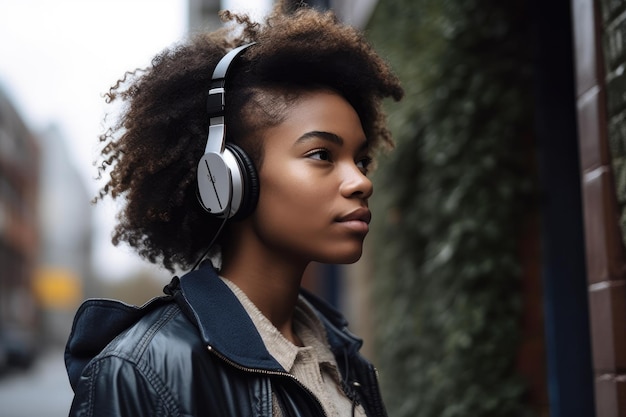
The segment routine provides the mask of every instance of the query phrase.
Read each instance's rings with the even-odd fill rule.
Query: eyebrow
[[[306,133],[301,136],[296,140],[296,144],[302,143],[315,138],[319,138],[333,143],[340,146],[344,145],[344,140],[339,136],[333,133],[322,131],[311,131]]]
[[[344,142],[343,138],[336,134],[330,132],[322,131],[311,131],[306,133],[301,136],[296,140],[295,144],[299,144],[316,138],[324,140],[330,142],[339,146],[343,146]],[[369,147],[369,141],[365,140],[359,149],[361,150]]]

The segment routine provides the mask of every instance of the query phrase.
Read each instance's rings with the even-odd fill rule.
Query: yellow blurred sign
[[[71,309],[76,307],[82,298],[82,288],[81,281],[77,275],[72,271],[64,268],[45,267],[39,269],[35,275],[33,285],[35,293],[42,306],[46,308]]]

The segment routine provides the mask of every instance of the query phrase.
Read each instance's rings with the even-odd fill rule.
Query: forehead
[[[268,129],[267,135],[265,135],[264,140],[290,146],[296,144],[301,137],[311,137],[311,132],[325,132],[342,139],[340,145],[364,147],[367,143],[366,137],[358,115],[352,106],[342,97],[333,91],[317,91],[303,94],[285,110],[282,121],[272,128]],[[279,141],[273,138],[281,139]]]

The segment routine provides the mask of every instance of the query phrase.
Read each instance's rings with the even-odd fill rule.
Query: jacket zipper
[[[376,411],[379,415],[383,416],[387,416],[386,409],[385,411],[384,407],[380,401],[375,401],[375,405],[377,409]],[[379,375],[379,371],[376,367],[372,366],[375,382],[377,387],[380,387]]]
[[[328,417],[320,401],[311,390],[307,388],[304,384],[293,375],[286,372],[265,370],[266,369],[251,368],[245,367],[238,364],[234,362],[213,348],[212,346],[208,345],[207,348],[214,355],[231,366],[242,371],[261,374],[266,375],[270,375],[287,377],[291,379],[299,385],[303,390],[309,394],[312,399],[316,402],[324,417]]]

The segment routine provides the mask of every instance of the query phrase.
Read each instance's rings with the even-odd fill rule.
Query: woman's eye
[[[368,168],[372,162],[372,158],[370,157],[366,157],[361,159],[356,162],[357,166],[362,172],[366,173],[368,172]]]
[[[312,152],[307,155],[310,158],[319,160],[324,161],[329,161],[331,160],[331,156],[329,151],[324,149],[320,149]]]

